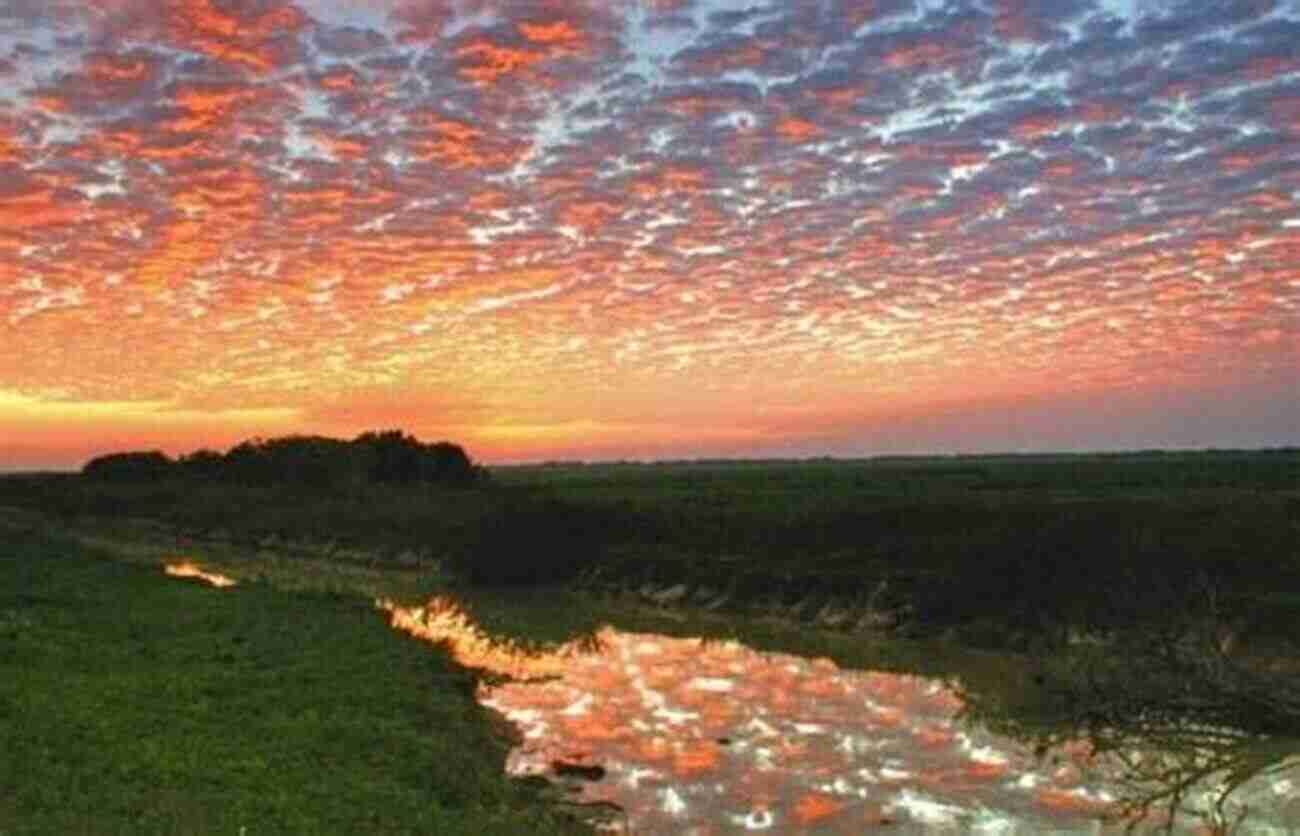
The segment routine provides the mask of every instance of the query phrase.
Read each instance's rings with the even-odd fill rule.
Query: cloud
[[[908,4],[509,3],[376,0],[363,4],[121,0],[92,6],[7,3],[0,21],[0,50],[14,95],[0,116],[0,321],[6,329],[0,386],[27,392],[55,382],[83,400],[195,398],[217,410],[249,403],[303,404],[309,417],[345,425],[352,393],[406,386],[413,396],[372,412],[399,425],[446,407],[458,428],[491,421],[501,452],[511,426],[574,428],[587,421],[610,439],[583,448],[612,451],[667,403],[689,400],[691,419],[726,421],[729,409],[798,391],[806,401],[893,404],[897,411],[1012,392],[1031,398],[1133,385],[1202,387],[1248,373],[1262,385],[1295,374],[1300,72],[1292,49],[1299,23],[1281,4],[1240,4],[1218,15],[1188,7],[1124,20],[1093,3]],[[562,430],[534,433],[558,445]]]

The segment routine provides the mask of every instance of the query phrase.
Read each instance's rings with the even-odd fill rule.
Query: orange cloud
[[[9,192],[0,203],[0,227],[11,229],[27,229],[72,224],[78,221],[85,213],[87,207],[78,195],[32,185],[14,192]]]
[[[748,39],[724,46],[710,48],[679,55],[674,60],[675,66],[682,72],[718,74],[730,70],[745,69],[761,64],[768,56],[768,46],[756,40]]]
[[[547,53],[542,50],[505,46],[484,38],[478,38],[461,45],[454,53],[460,63],[456,72],[463,78],[482,83],[492,83],[506,75],[510,75],[529,68],[546,57]]]
[[[955,57],[954,48],[945,42],[937,40],[922,40],[900,46],[890,50],[883,55],[885,65],[895,68],[906,68],[920,65],[945,63]]]
[[[434,160],[453,168],[473,168],[506,166],[514,162],[527,148],[523,143],[499,137],[491,137],[482,129],[463,121],[426,112],[412,119],[413,125],[423,131],[406,133],[406,145],[411,154],[421,160]]]
[[[334,157],[347,158],[358,158],[364,156],[371,149],[366,137],[358,135],[343,135],[322,131],[317,131],[312,134],[312,138],[321,145]]]
[[[586,233],[596,232],[611,220],[623,212],[623,208],[620,204],[603,200],[591,200],[587,201],[572,201],[566,204],[559,216],[559,220],[562,224],[575,227]]]
[[[840,84],[820,86],[812,90],[812,95],[818,99],[824,106],[838,107],[850,104],[865,96],[870,86],[860,83]]]
[[[509,206],[511,202],[511,196],[507,191],[497,188],[484,188],[471,195],[466,201],[466,206],[474,210],[487,211],[494,209],[499,209]]]
[[[246,164],[233,169],[215,168],[183,181],[172,193],[172,205],[184,212],[201,214],[214,221],[218,215],[224,223],[233,220],[254,220],[259,212],[259,204],[266,192],[265,185],[257,174]]]
[[[1007,2],[961,26],[928,8],[906,33],[875,26],[876,4],[770,5],[760,14],[625,17],[628,4],[388,2],[369,32],[343,34],[278,2],[105,0],[76,14],[37,16],[63,52],[67,70],[23,77],[0,124],[0,317],[7,329],[0,388],[59,388],[94,398],[126,387],[135,395],[177,392],[212,409],[248,402],[312,406],[385,385],[475,406],[445,430],[499,457],[783,449],[791,437],[867,449],[893,416],[923,423],[928,410],[1148,386],[1183,387],[1243,376],[1265,382],[1294,376],[1295,176],[1286,164],[1300,121],[1285,52],[1264,40],[1236,43],[1220,75],[1199,80],[1195,97],[1251,83],[1232,110],[1273,125],[1250,137],[1225,129],[1223,108],[1189,107],[1158,165],[1149,165],[1161,104],[1143,108],[1168,78],[1139,50],[1122,80],[1105,60],[1083,66],[1065,50],[1062,67],[1124,97],[1078,95],[1065,107],[1055,92],[1032,84],[1014,95],[977,81],[990,60],[1024,65],[1005,38],[1035,35],[1034,4]],[[624,35],[639,25],[656,32],[695,30],[694,47],[647,77],[643,46]],[[858,55],[863,48],[888,61],[851,61],[814,72],[807,55]],[[437,422],[392,404],[392,424]],[[947,102],[976,96],[979,117]]]
[[[360,76],[354,71],[349,68],[340,68],[331,70],[318,76],[315,81],[321,88],[333,92],[356,90],[360,81]]]
[[[47,90],[28,97],[34,107],[53,113],[61,113],[66,112],[70,109],[68,97],[60,91]]]
[[[1013,134],[1023,139],[1030,140],[1058,131],[1062,123],[1062,116],[1054,112],[1042,112],[1029,114],[1020,118],[1010,127]]]
[[[784,138],[791,141],[803,141],[820,135],[822,131],[815,123],[798,117],[786,117],[779,120],[775,126],[775,131]]]
[[[84,66],[87,76],[95,81],[112,83],[129,82],[136,82],[157,77],[158,63],[155,58],[146,54],[125,55],[103,52],[90,54],[86,57]]]
[[[1090,99],[1075,106],[1074,115],[1080,121],[1097,123],[1118,121],[1130,114],[1128,108],[1120,101],[1101,98],[1103,99]]]
[[[179,132],[187,132],[205,130],[226,119],[241,104],[252,100],[256,94],[245,86],[233,82],[227,83],[218,82],[214,83],[186,83],[177,85],[172,94],[172,101],[187,112],[163,124],[167,129]]]
[[[679,91],[664,92],[656,101],[658,105],[681,116],[698,117],[751,107],[754,103],[737,96],[712,91],[704,92]]]
[[[575,51],[583,41],[583,37],[580,31],[568,20],[558,20],[546,23],[519,22],[516,25],[521,34],[531,42],[558,48],[568,51]]]
[[[709,178],[707,170],[701,166],[687,163],[674,163],[664,165],[655,171],[637,175],[628,179],[625,184],[626,191],[648,201],[675,192],[695,192],[705,187]]]
[[[278,3],[262,12],[249,15],[227,10],[215,0],[166,0],[163,21],[165,32],[178,44],[207,54],[217,59],[241,65],[259,72],[265,72],[277,67],[280,54],[275,37],[301,29],[308,19],[294,4]]]
[[[0,122],[0,162],[17,162],[23,154],[24,145],[11,125]]]

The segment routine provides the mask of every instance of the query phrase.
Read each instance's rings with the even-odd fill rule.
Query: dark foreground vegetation
[[[1018,648],[1057,644],[1155,623],[1213,590],[1216,618],[1228,643],[1285,641],[1300,618],[1300,450],[1117,454],[1111,455],[899,458],[856,461],[714,462],[545,466],[481,469],[453,445],[425,445],[399,433],[367,434],[351,442],[285,439],[240,445],[224,455],[186,456],[141,479],[105,476],[108,461],[91,462],[85,474],[0,478],[0,502],[85,521],[130,516],[154,519],[189,537],[258,545],[300,546],[346,559],[360,555],[409,567],[438,563],[474,585],[579,583],[597,590],[663,589],[674,584],[717,593],[713,601],[811,618],[830,602],[867,604],[890,616],[880,622],[909,635],[946,635],[971,645]],[[433,458],[455,448],[455,468],[383,464],[385,445]],[[393,472],[424,475],[394,480]]]
[[[1036,671],[1019,689],[989,688],[976,680],[958,684],[969,720],[1031,744],[1043,758],[1066,747],[1086,744],[1093,765],[1104,765],[1119,782],[1112,818],[1129,823],[1128,832],[1172,832],[1176,821],[1199,822],[1207,834],[1256,833],[1261,815],[1291,827],[1300,826],[1300,800],[1278,801],[1270,782],[1300,779],[1300,657],[1293,637],[1275,635],[1244,650],[1224,641],[1218,589],[1209,584],[1190,589],[1188,599],[1171,603],[1166,611],[1126,630],[1115,631],[1107,641],[1053,648],[1025,657]]]
[[[472,677],[441,654],[388,628],[369,600],[348,595],[290,594],[256,583],[219,591],[194,582],[165,578],[156,566],[130,565],[35,528],[0,531],[0,834],[88,833],[335,833],[540,834],[586,832],[543,801],[538,789],[508,780],[502,772],[507,742],[472,698]]]
[[[132,540],[140,532],[266,582],[218,595],[119,565],[33,559],[69,549],[29,534],[1,558],[0,603],[0,703],[7,720],[0,771],[0,833],[35,815],[51,829],[239,830],[241,810],[278,830],[456,830],[437,810],[464,812],[465,832],[513,832],[535,798],[529,791],[481,777],[499,767],[501,751],[470,704],[467,675],[421,649],[395,662],[359,639],[395,642],[369,608],[376,595],[415,598],[451,582],[491,634],[535,640],[561,639],[607,620],[682,616],[678,630],[715,635],[740,624],[775,648],[804,641],[819,656],[847,646],[882,656],[887,668],[944,675],[921,661],[953,652],[975,659],[956,675],[975,719],[1041,745],[1081,739],[1120,759],[1138,750],[1162,753],[1134,761],[1130,812],[1173,810],[1185,803],[1187,788],[1210,773],[1226,774],[1228,790],[1251,776],[1296,769],[1300,708],[1300,450],[801,461],[564,465],[483,469],[453,445],[426,445],[400,433],[367,434],[352,441],[300,438],[250,442],[224,454],[107,456],[80,473],[0,477],[0,503],[35,530],[65,528],[90,541]],[[426,784],[399,769],[382,777],[356,777],[416,743],[383,719],[373,758],[339,767],[338,753],[291,766],[275,794],[250,789],[289,749],[315,754],[325,742],[272,709],[283,702],[353,744],[361,739],[335,699],[363,718],[422,717],[423,731],[487,759],[465,767],[446,749]],[[176,717],[184,730],[217,722],[247,689],[246,747],[283,734],[291,743],[248,760],[194,730],[196,744],[142,736],[163,766],[143,767],[125,729],[152,728],[147,717]],[[143,787],[234,786],[248,794],[228,810],[200,793],[163,791],[163,803],[91,801],[79,807],[50,787],[90,787],[92,773],[110,793],[138,800]],[[375,824],[347,816],[373,802],[337,804],[305,783],[320,771],[401,811]],[[129,755],[126,770],[92,759],[85,769],[67,765],[82,745]],[[194,744],[220,765],[210,774],[184,753]],[[114,809],[111,827],[86,826],[90,809]],[[882,617],[850,622],[831,618],[848,606]],[[1223,833],[1235,814],[1226,801],[1209,819]],[[837,633],[865,629],[891,641],[876,642]],[[43,726],[35,694],[57,707]],[[127,673],[118,681],[104,671],[115,659]],[[70,685],[59,671],[90,671]],[[286,601],[284,589],[315,589]],[[19,765],[45,758],[31,776]],[[439,801],[419,807],[419,792]]]
[[[106,454],[88,461],[81,471],[85,478],[94,482],[126,485],[164,480],[211,481],[236,486],[288,485],[300,490],[334,490],[384,484],[421,484],[468,485],[483,475],[460,446],[447,442],[424,443],[400,431],[366,432],[349,441],[321,436],[290,436],[268,439],[256,438],[240,443],[224,453],[204,449],[173,459],[160,451],[136,451]]]

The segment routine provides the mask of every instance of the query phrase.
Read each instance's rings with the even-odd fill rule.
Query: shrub
[[[457,560],[457,569],[472,583],[482,585],[506,585],[560,583],[571,579],[602,556],[610,537],[610,527],[602,512],[561,501],[550,496],[507,496],[501,505],[482,518],[468,548]]]

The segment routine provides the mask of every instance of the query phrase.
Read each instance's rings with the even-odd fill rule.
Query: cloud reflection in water
[[[507,767],[514,773],[546,773],[555,760],[597,763],[609,770],[605,780],[585,786],[581,799],[613,802],[626,809],[635,832],[708,833],[751,829],[781,832],[855,833],[884,823],[1008,832],[1008,828],[1092,830],[1112,799],[1103,789],[1083,782],[1082,751],[1053,765],[1040,765],[1022,745],[958,725],[955,716],[962,703],[937,680],[902,675],[841,670],[830,661],[758,652],[733,642],[714,642],[605,630],[603,653],[571,658],[562,679],[539,682],[513,682],[487,689],[482,700],[522,727],[526,742],[512,753]]]
[[[624,809],[632,832],[702,834],[745,832],[848,834],[888,825],[890,832],[1069,833],[1123,832],[1123,822],[1101,822],[1122,791],[1116,774],[1089,763],[1087,745],[1068,746],[1041,760],[1024,744],[960,722],[961,699],[938,679],[841,669],[829,660],[755,651],[738,643],[623,632],[607,627],[598,632],[597,650],[577,641],[541,655],[491,640],[453,600],[437,598],[424,607],[406,608],[382,601],[393,626],[445,646],[461,663],[524,679],[480,687],[479,701],[505,715],[521,729],[524,741],[508,757],[510,773],[555,775],[555,763],[600,765],[605,777],[575,789],[578,802],[608,802]],[[1281,780],[1252,795],[1279,810],[1299,788]],[[1201,821],[1179,822],[1179,832],[1204,832]]]

